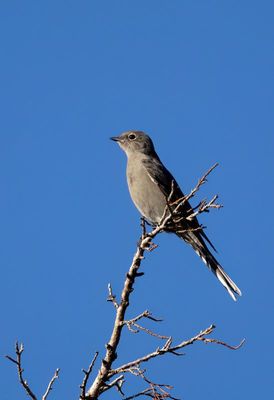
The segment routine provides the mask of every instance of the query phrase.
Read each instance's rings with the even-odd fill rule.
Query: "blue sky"
[[[40,397],[56,367],[62,368],[59,380],[50,399],[77,399],[82,378],[81,368],[87,367],[96,349],[103,355],[115,314],[111,305],[106,302],[108,281],[112,283],[114,293],[119,294],[140,233],[138,213],[130,201],[125,181],[125,156],[109,138],[129,129],[141,129],[149,133],[162,160],[173,173],[184,191],[188,192],[207,169],[217,161],[220,165],[200,192],[196,200],[218,193],[225,208],[202,217],[208,235],[219,251],[218,258],[244,293],[236,304],[189,247],[171,235],[160,235],[157,239],[160,248],[147,256],[143,263],[144,277],[137,282],[128,316],[132,317],[148,308],[155,315],[165,320],[154,329],[177,340],[189,338],[212,323],[217,324],[216,337],[236,345],[244,336],[247,340],[245,346],[236,352],[212,345],[198,344],[187,349],[185,357],[161,359],[147,366],[147,376],[153,380],[174,385],[173,396],[191,400],[203,397],[214,400],[271,398],[273,394],[273,211],[273,172],[274,46],[273,1],[58,1],[2,1],[0,8],[1,63],[0,122],[0,212],[1,312],[0,355],[12,354],[15,339],[25,343],[24,364],[26,376],[36,394]],[[121,363],[154,349],[159,343],[141,334],[137,336],[125,332],[120,352]],[[2,400],[26,398],[17,380],[14,367],[3,356],[0,360],[1,396]],[[123,389],[128,396],[138,390],[140,383],[131,379]],[[118,393],[110,392],[105,399],[119,398]]]

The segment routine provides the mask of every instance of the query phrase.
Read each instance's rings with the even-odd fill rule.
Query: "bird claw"
[[[156,244],[151,242],[148,248],[147,247],[147,251],[151,252],[157,248],[159,246]]]

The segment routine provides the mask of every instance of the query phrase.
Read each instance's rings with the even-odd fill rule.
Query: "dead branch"
[[[148,318],[152,319],[151,316],[150,312],[147,310],[144,311],[144,312],[138,315],[130,320],[124,321],[124,324],[133,324],[140,320],[140,319],[144,318]]]
[[[23,344],[18,345],[20,344],[16,341],[15,347],[16,359],[6,354],[6,358],[15,364],[16,363],[19,380],[20,383],[29,397],[33,400],[37,400],[37,398],[33,391],[31,389],[27,381],[27,380],[24,379],[23,374],[24,370],[22,367],[22,354],[24,350],[24,348]],[[46,400],[53,387],[54,382],[58,379],[60,370],[58,367],[55,372],[48,385],[44,395],[42,396],[42,400]]]
[[[116,300],[116,296],[114,295],[112,291],[112,287],[110,283],[108,285],[108,292],[109,294],[107,300],[108,301],[112,302],[114,306],[117,310],[118,307],[118,304]]]
[[[127,397],[127,399],[132,399],[137,397],[147,395],[145,396],[151,397],[154,399],[161,400],[168,399],[175,400],[179,400],[172,396],[171,396],[170,392],[173,388],[171,385],[159,383],[154,382],[147,378],[145,374],[146,370],[141,370],[139,366],[138,366],[131,369],[129,372],[138,377],[141,377],[143,381],[149,385],[145,390],[140,391],[140,392],[133,395],[134,396]]]
[[[122,289],[121,299],[116,310],[116,316],[111,336],[109,341],[106,346],[106,353],[98,373],[92,385],[86,394],[86,399],[94,399],[98,398],[99,394],[106,390],[105,382],[108,380],[108,375],[113,363],[117,356],[115,352],[120,341],[121,334],[124,324],[124,318],[126,310],[129,304],[129,298],[132,291],[135,280],[138,275],[138,271],[141,264],[141,260],[143,259],[144,252],[151,242],[151,237],[146,234],[140,241],[135,255],[134,255],[132,263],[126,277],[123,290]]]
[[[157,338],[166,340],[170,338],[167,336],[161,335],[157,333],[156,333],[151,330],[140,325],[136,323],[133,323],[133,326],[138,329],[134,332],[136,333],[140,332],[138,331],[140,330],[154,337],[158,337]]]
[[[147,392],[148,396],[150,392],[150,394],[153,399],[161,400],[168,399],[166,398],[173,400],[180,400],[176,398],[172,396],[171,397],[170,390],[174,388],[170,385],[166,384],[156,383],[150,380],[146,377],[144,373],[146,371],[140,371],[140,375],[143,380],[150,385],[149,386],[148,389],[151,390]]]
[[[198,340],[200,340],[206,343],[215,343],[223,346],[226,347],[231,350],[237,350],[242,347],[245,342],[245,339],[242,339],[240,343],[238,345],[234,346],[230,345],[225,342],[221,341],[217,339],[209,338],[202,338]]]
[[[126,277],[123,290],[122,289],[121,299],[116,308],[116,316],[111,336],[106,346],[106,354],[102,362],[98,373],[92,385],[86,394],[86,399],[96,399],[106,388],[105,382],[110,378],[108,376],[111,369],[113,361],[117,358],[116,350],[120,341],[122,331],[124,324],[124,318],[129,302],[130,294],[132,293],[134,284],[137,277],[144,275],[138,272],[143,258],[145,250],[148,250],[153,239],[157,234],[163,230],[170,217],[170,215],[164,219],[162,224],[154,228],[150,233],[142,234],[137,247],[137,250],[133,258],[133,260]]]
[[[186,217],[187,220],[191,220],[201,213],[208,212],[210,208],[212,208],[219,209],[223,207],[221,204],[218,204],[214,202],[218,199],[218,195],[216,195],[208,202],[207,202],[204,200],[201,202],[199,206],[197,211]]]
[[[57,368],[52,378],[49,383],[45,393],[42,397],[42,400],[46,400],[49,394],[53,387],[54,382],[58,379],[59,375],[59,373],[60,369],[58,368]]]
[[[151,393],[151,389],[149,388],[148,388],[144,390],[128,397],[127,397],[122,400],[131,400],[141,396],[145,396],[152,397]]]
[[[6,358],[10,360],[11,362],[16,363],[19,380],[20,383],[26,392],[29,397],[34,400],[37,400],[37,398],[30,388],[26,380],[24,379],[23,374],[24,371],[22,367],[22,354],[24,350],[24,346],[21,342],[20,346],[18,342],[16,342],[15,347],[16,359],[13,358],[7,355]]]
[[[122,391],[122,386],[124,382],[124,375],[121,375],[119,376],[109,383],[105,385],[106,390],[113,388],[111,387],[116,387],[120,394],[122,394],[123,397],[124,395],[124,393]]]
[[[87,370],[82,370],[84,374],[84,377],[81,385],[80,386],[81,391],[80,396],[80,400],[85,400],[86,397],[85,396],[87,383],[94,366],[95,363],[99,353],[97,352],[96,352]]]
[[[207,178],[210,173],[220,164],[216,163],[198,180],[198,181],[195,187],[191,191],[189,194],[180,199],[178,199],[171,205],[176,204],[177,204],[175,211],[176,212],[178,211],[178,207],[181,207],[182,204],[185,203],[193,197],[195,197],[194,196],[203,184],[207,182]]]
[[[117,374],[127,372],[132,368],[150,360],[153,358],[164,355],[168,353],[175,354],[176,351],[180,349],[190,345],[199,340],[202,340],[203,337],[208,335],[212,333],[216,326],[212,325],[211,326],[202,331],[197,335],[172,347],[171,348],[172,340],[170,337],[162,348],[158,348],[154,351],[139,358],[125,364],[115,369],[114,369],[109,372],[109,378]],[[177,353],[176,355],[178,355],[181,353]]]
[[[181,349],[187,346],[191,345],[197,341],[201,341],[205,343],[213,343],[217,344],[222,345],[232,350],[236,350],[240,348],[246,340],[242,340],[239,345],[234,346],[230,345],[223,341],[217,339],[209,338],[204,337],[211,334],[216,327],[212,325],[207,328],[195,336],[174,346],[171,346],[172,342],[172,338],[168,338],[167,342],[165,344],[162,348],[157,348],[155,351],[148,354],[135,360],[125,364],[117,368],[110,371],[109,376],[110,377],[117,374],[127,372],[131,372],[130,370],[134,367],[139,366],[143,363],[148,361],[153,358],[164,355],[168,353],[171,353],[175,355],[184,355],[181,353],[177,353],[177,350]]]
[[[134,318],[130,319],[132,320],[127,320],[123,322],[128,328],[131,332],[136,333],[138,333],[140,330],[152,336],[157,337],[161,339],[168,339],[168,337],[166,336],[160,335],[144,327],[137,323],[140,319],[145,318],[152,320],[155,322],[160,322],[163,320],[154,318],[148,310],[145,310],[145,311]]]
[[[158,348],[153,352],[146,355],[135,360],[125,364],[109,372],[109,377],[122,373],[130,373],[134,375],[142,378],[145,382],[149,383],[149,388],[146,389],[134,395],[126,398],[131,399],[144,395],[151,397],[158,400],[163,400],[167,398],[177,400],[173,397],[172,397],[169,391],[173,387],[166,384],[162,384],[154,383],[146,378],[144,374],[145,371],[140,369],[141,363],[147,362],[153,358],[164,355],[170,353],[174,355],[181,356],[184,354],[182,353],[178,353],[177,351],[198,341],[201,341],[205,343],[213,343],[224,346],[232,350],[236,350],[240,348],[243,344],[245,340],[242,340],[239,345],[235,346],[230,345],[223,341],[205,337],[212,333],[216,326],[212,325],[195,336],[174,346],[171,346],[172,342],[172,338],[168,339],[165,344],[162,348]]]

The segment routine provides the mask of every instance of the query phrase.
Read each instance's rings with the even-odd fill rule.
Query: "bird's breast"
[[[141,160],[133,160],[132,163],[129,159],[127,166],[127,179],[129,191],[132,199],[135,205],[142,215],[148,220],[152,223],[155,224],[159,222],[164,212],[166,204],[166,199],[156,182],[152,180],[147,171]]]

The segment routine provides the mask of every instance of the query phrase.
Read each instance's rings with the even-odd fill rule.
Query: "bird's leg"
[[[142,231],[142,236],[143,238],[146,234],[146,219],[142,216],[140,219],[140,224]]]
[[[142,241],[146,236],[147,235],[146,224],[149,225],[150,225],[144,216],[141,216],[140,220],[140,224],[142,232],[141,236],[138,242],[137,241],[137,246],[141,246],[140,245]],[[150,244],[148,244],[148,247],[150,247]]]
[[[147,219],[143,216],[139,219],[141,220],[140,226],[141,224],[142,232],[142,236],[145,236],[147,233],[146,229],[146,225],[150,226],[154,226],[150,223],[149,223]]]
[[[154,226],[152,224],[148,222],[144,216],[142,216],[141,219],[141,223],[140,223],[142,231],[142,235],[137,245],[139,246],[141,242],[145,237],[147,234],[148,236],[146,229],[146,224],[150,226]],[[149,242],[146,249],[148,251],[152,251],[159,246],[153,243],[154,242],[149,241]]]

